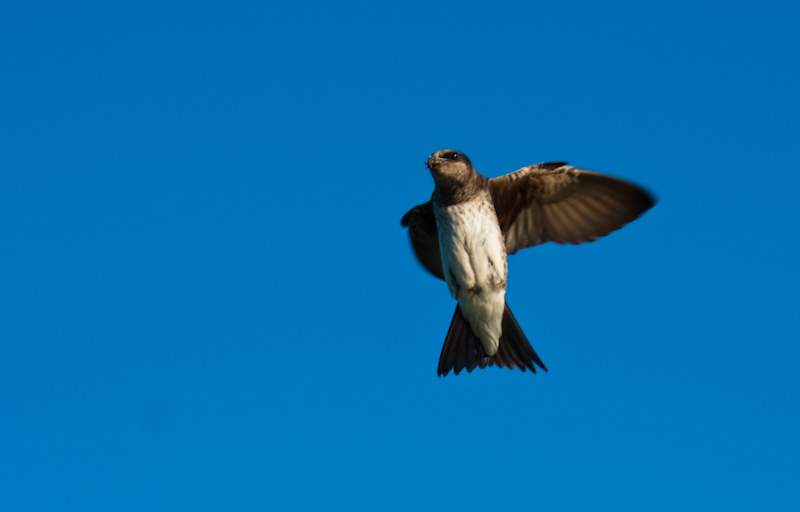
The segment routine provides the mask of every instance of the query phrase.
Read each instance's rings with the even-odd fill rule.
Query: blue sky
[[[787,2],[568,2],[263,4],[259,3],[155,2],[6,3],[0,16],[0,241],[0,505],[5,510],[492,510],[795,510],[800,457],[797,227],[798,7]],[[434,185],[423,163],[431,151],[460,148],[487,177],[541,161],[559,160],[633,180],[655,192],[660,203],[638,221],[591,245],[536,247],[511,257],[508,303],[551,372],[534,375],[495,368],[437,379],[438,355],[455,305],[444,284],[421,270],[398,221],[408,208],[427,199]]]

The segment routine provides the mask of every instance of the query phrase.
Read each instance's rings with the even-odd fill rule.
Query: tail
[[[536,365],[547,372],[546,367],[534,350],[514,317],[506,302],[502,322],[502,335],[500,339],[497,353],[493,356],[487,356],[480,341],[473,333],[468,323],[461,313],[460,306],[457,306],[441,353],[438,369],[438,376],[446,375],[452,368],[456,375],[465,367],[469,373],[477,367],[483,368],[494,365],[511,369],[518,367],[524,372],[527,368],[536,374]]]

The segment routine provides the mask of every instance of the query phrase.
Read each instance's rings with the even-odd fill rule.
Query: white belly
[[[444,274],[452,295],[458,300],[465,318],[483,345],[487,355],[495,355],[502,331],[502,319],[504,310],[507,275],[506,249],[493,206],[487,197],[468,202],[439,208],[434,205]]]

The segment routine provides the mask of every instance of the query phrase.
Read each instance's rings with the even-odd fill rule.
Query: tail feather
[[[515,349],[510,343],[506,342],[507,343],[502,343],[502,347],[498,347],[499,356],[497,359],[496,366],[502,367],[507,365],[512,369],[515,365],[521,368],[527,368],[528,366]]]
[[[507,346],[515,352],[519,361],[526,367],[535,373],[537,364],[543,371],[548,371],[545,365],[533,348],[506,303],[504,313],[502,324],[503,334],[500,341],[506,340]]]
[[[511,369],[518,367],[523,371],[529,369],[536,374],[536,365],[547,372],[546,367],[533,348],[514,317],[506,302],[502,323],[503,334],[500,339],[497,353],[492,356],[487,356],[480,341],[473,333],[468,323],[461,312],[460,306],[457,306],[441,353],[438,369],[439,376],[446,375],[452,369],[457,376],[465,367],[469,373],[477,367],[483,368],[494,365]]]

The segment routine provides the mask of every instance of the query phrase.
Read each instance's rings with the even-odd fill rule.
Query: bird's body
[[[488,179],[477,173],[466,156],[454,150],[442,150],[433,153],[426,163],[436,184],[431,200],[413,208],[402,218],[402,225],[408,227],[413,248],[422,265],[437,277],[446,281],[452,296],[459,301],[439,361],[439,375],[493,365],[525,369],[546,368],[528,341],[505,301],[507,282],[507,254],[549,241],[577,244],[597,239],[635,219],[655,203],[648,193],[635,185],[613,177],[568,166],[561,162],[537,164],[497,178]]]
[[[452,205],[440,205],[434,200],[433,209],[438,229],[438,236],[444,274],[452,296],[457,299],[463,315],[480,341],[487,355],[491,356],[496,353],[502,332],[502,318],[504,309],[507,280],[507,258],[505,246],[489,191],[483,189],[476,198]]]

